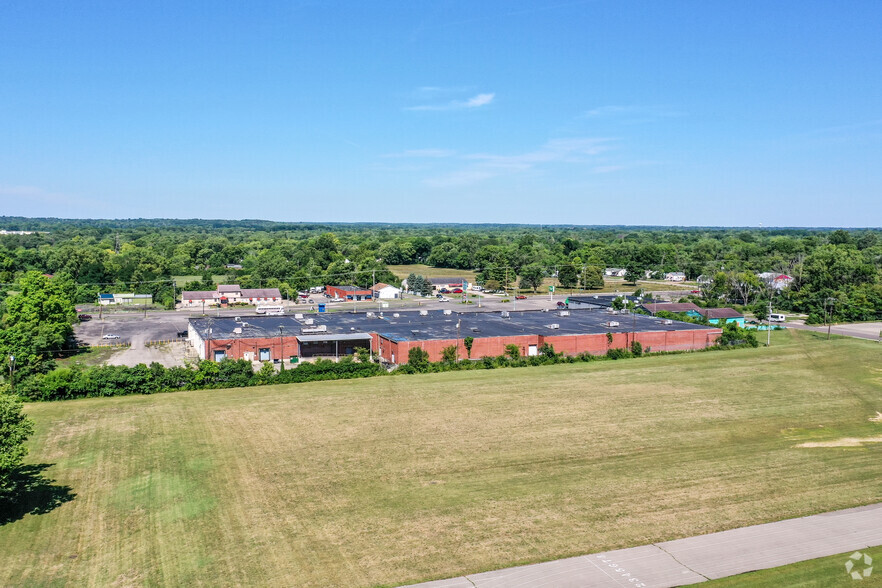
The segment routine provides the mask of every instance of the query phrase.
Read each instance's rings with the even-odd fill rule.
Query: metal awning
[[[335,334],[329,333],[317,335],[299,335],[295,338],[300,342],[314,342],[337,341],[363,340],[372,338],[369,333],[359,332],[361,333],[351,333]]]

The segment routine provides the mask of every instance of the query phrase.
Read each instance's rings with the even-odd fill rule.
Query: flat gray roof
[[[341,335],[350,335],[362,338],[369,333],[376,333],[391,341],[415,341],[462,338],[506,337],[539,334],[553,336],[657,331],[710,330],[718,328],[671,320],[670,325],[663,319],[641,314],[612,314],[605,310],[578,310],[566,311],[561,316],[561,311],[527,311],[509,312],[507,319],[499,312],[453,312],[446,314],[441,310],[426,311],[424,316],[418,311],[371,313],[324,313],[304,314],[304,319],[296,319],[293,315],[271,316],[242,316],[239,323],[233,317],[191,318],[190,323],[202,338],[207,338],[209,327],[212,331],[211,339],[270,338],[279,336],[288,337],[308,337],[312,340],[330,340]],[[619,322],[618,326],[608,326],[609,321]],[[312,319],[313,325],[306,324],[306,319]],[[240,327],[241,333],[233,332]]]

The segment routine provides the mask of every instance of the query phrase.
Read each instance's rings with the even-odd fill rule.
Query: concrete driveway
[[[830,334],[880,341],[880,333],[882,333],[882,322],[870,322],[866,323],[835,324],[830,327]],[[796,329],[813,331],[823,333],[827,333],[829,329],[825,326],[805,325],[803,320],[786,321],[786,327]]]

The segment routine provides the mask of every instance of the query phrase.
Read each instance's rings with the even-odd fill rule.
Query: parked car
[[[438,301],[443,302],[449,302],[450,300],[450,299],[444,296],[439,296]]]
[[[690,293],[695,294],[700,294],[700,290],[691,290]]]
[[[331,298],[332,303],[333,302],[342,302],[345,300],[342,298],[338,297],[335,297]]]
[[[528,297],[525,295],[518,295],[514,297],[517,299],[520,300],[526,299]]]
[[[106,340],[109,339],[119,339],[120,337],[119,335],[115,334],[106,334],[101,338]]]
[[[445,288],[443,288],[439,290],[440,293],[445,294],[450,293],[449,289]]]
[[[558,301],[557,303],[557,307],[560,309],[563,309],[567,308],[567,304],[562,301]]]
[[[92,319],[92,315],[88,314],[79,314],[77,318],[81,321],[87,321]]]
[[[452,293],[456,294],[460,294],[464,292],[463,291],[461,288],[457,288],[452,290]]]

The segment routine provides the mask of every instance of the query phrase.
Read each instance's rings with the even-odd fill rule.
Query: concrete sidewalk
[[[465,576],[415,585],[424,588],[514,588],[541,587],[659,588],[685,585],[837,554],[882,545],[882,503],[872,505],[737,529],[672,541]]]

